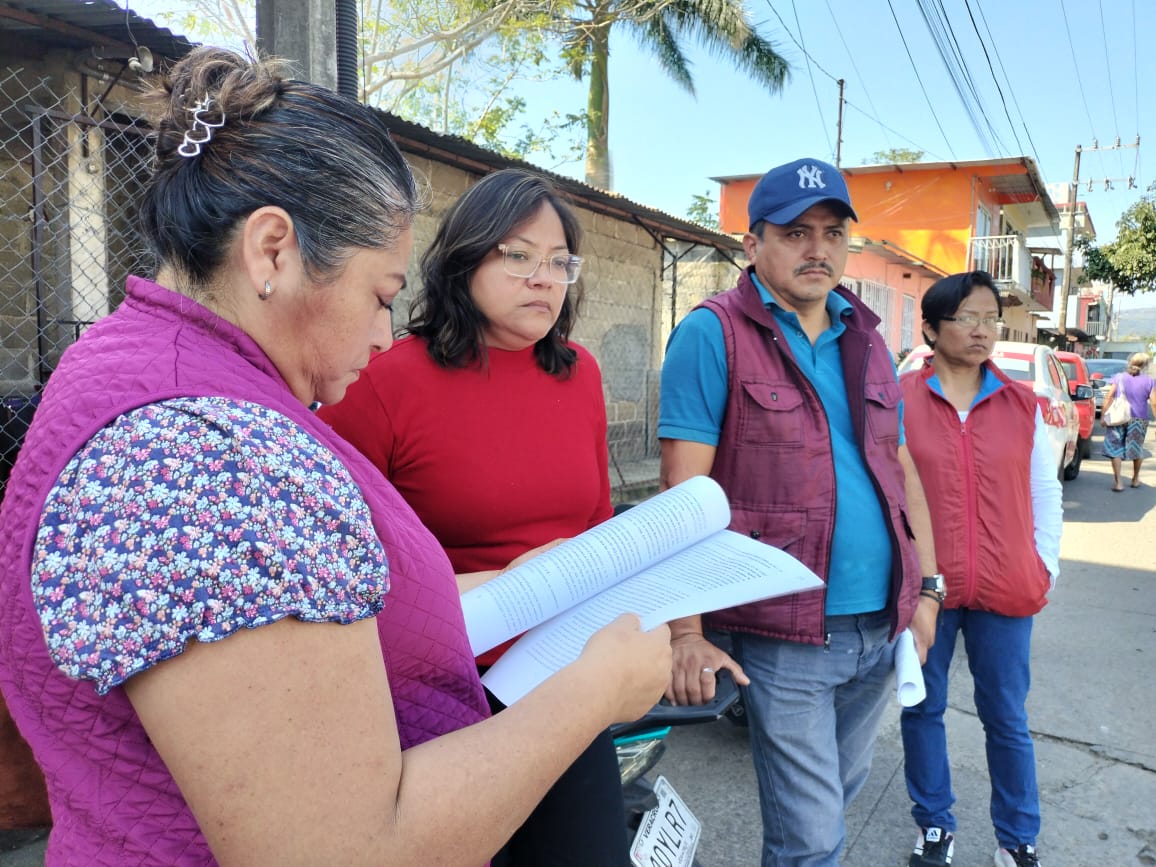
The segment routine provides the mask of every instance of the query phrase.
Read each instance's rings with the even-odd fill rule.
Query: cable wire
[[[981,20],[987,33],[1002,74],[1007,85],[1023,129],[1037,163],[1037,165],[1042,166],[1042,162],[1033,140],[1009,77],[1006,72],[995,38],[987,21],[980,0],[976,0],[976,5],[979,10]]]
[[[802,28],[799,19],[795,0],[791,0],[792,7],[801,47],[808,61],[807,66],[808,73],[820,120],[831,159],[834,161],[835,151],[831,143],[830,132],[826,125],[825,116],[821,107],[821,101],[818,94],[810,64],[810,56],[806,51]]]
[[[1007,150],[987,115],[981,98],[941,0],[935,5],[929,5],[928,0],[917,0],[917,4],[946,71],[968,116],[977,137],[989,156],[996,156],[997,148],[992,145],[993,138],[1001,153]]]
[[[859,84],[869,105],[874,113],[878,114],[866,86],[865,80],[858,68],[849,45],[843,35],[837,19],[831,7],[830,0],[825,0],[827,9],[848,59],[856,75]],[[883,138],[889,150],[893,148],[885,132]],[[845,98],[843,104],[847,104]]]
[[[1022,155],[1024,149],[1015,130],[1015,125],[1012,120],[1002,88],[996,75],[986,43],[981,33],[971,8],[969,0],[964,0],[964,4],[973,28],[984,54],[988,68],[1000,98],[1004,113],[1010,127],[1018,149]],[[1009,81],[1009,92],[1011,87]]]
[[[1082,102],[1089,125],[1089,132],[1095,137],[1095,125],[1092,119],[1088,105],[1084,88],[1080,74],[1069,22],[1064,0],[1059,0],[1063,16],[1067,36],[1073,63],[1073,70],[1075,71]]]
[[[1106,68],[1110,102],[1112,110],[1114,126],[1114,133],[1118,141],[1120,135],[1120,127],[1117,114],[1111,70],[1111,65],[1106,32],[1106,27],[1103,10],[1103,0],[1099,0],[1099,9],[1102,39]],[[1123,153],[1117,153],[1121,174],[1123,173]]]
[[[918,83],[937,126],[951,154],[952,160],[956,158],[952,145],[940,123],[913,58],[897,17],[891,0],[887,0],[888,5]]]

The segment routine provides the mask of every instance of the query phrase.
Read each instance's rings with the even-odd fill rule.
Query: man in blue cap
[[[774,168],[760,179],[749,200],[750,229],[742,241],[750,263],[735,288],[705,301],[682,321],[670,337],[662,374],[659,422],[662,485],[666,488],[697,474],[710,474],[726,489],[732,510],[732,528],[793,554],[826,581],[822,589],[671,622],[674,663],[669,698],[679,704],[698,704],[714,695],[714,672],[727,667],[744,686],[764,824],[763,867],[837,865],[845,834],[845,809],[867,778],[878,725],[890,689],[895,638],[910,624],[921,660],[931,645],[942,597],[926,500],[903,440],[900,386],[875,314],[840,283],[848,256],[849,221],[858,219],[840,170],[820,160],[802,159]],[[704,628],[730,631],[733,657],[704,637]]]

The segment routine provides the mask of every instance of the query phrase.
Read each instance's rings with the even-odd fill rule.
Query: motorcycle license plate
[[[658,776],[654,784],[654,790],[659,806],[651,810],[643,817],[631,849],[631,859],[634,867],[688,867],[692,864],[701,830],[701,824],[664,776]]]

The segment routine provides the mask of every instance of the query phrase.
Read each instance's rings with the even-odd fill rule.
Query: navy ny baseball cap
[[[839,168],[819,160],[804,158],[771,169],[757,182],[748,202],[750,227],[761,221],[782,225],[789,223],[816,204],[827,202],[837,202],[843,205],[851,218],[857,222],[858,218],[851,204],[849,192]]]

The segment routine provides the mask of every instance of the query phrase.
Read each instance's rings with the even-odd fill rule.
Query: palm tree
[[[695,86],[683,48],[688,37],[707,48],[712,55],[730,60],[735,67],[774,92],[781,90],[788,73],[788,65],[769,42],[756,33],[740,0],[578,0],[574,7],[576,14],[568,19],[563,37],[571,73],[580,81],[588,74],[586,182],[596,187],[611,189],[608,140],[609,112],[609,36],[616,24],[631,31],[638,41],[655,56],[662,70],[693,95]]]

